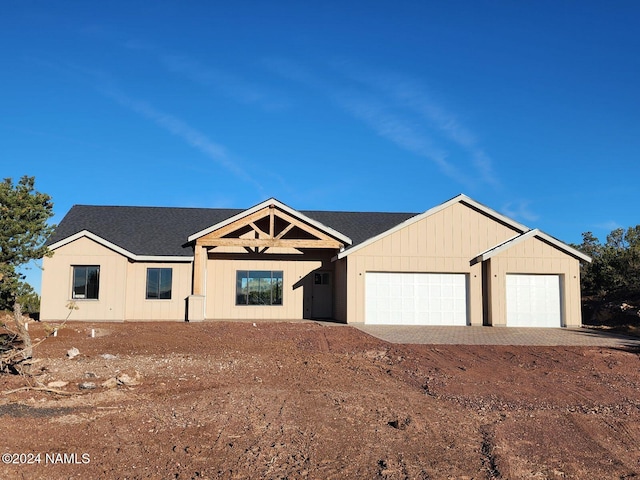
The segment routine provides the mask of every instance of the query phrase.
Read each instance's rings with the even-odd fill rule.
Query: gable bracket
[[[279,209],[276,213],[275,205],[270,205],[238,220],[195,240],[197,246],[214,248],[219,247],[243,247],[250,253],[264,253],[270,248],[276,247],[302,249],[324,248],[329,249],[342,249],[345,244],[313,226]],[[248,226],[255,232],[255,238],[244,238],[227,236]],[[297,228],[316,238],[284,238],[293,228]],[[275,216],[289,224],[275,236]],[[258,227],[257,222],[268,217],[269,221],[269,233]]]

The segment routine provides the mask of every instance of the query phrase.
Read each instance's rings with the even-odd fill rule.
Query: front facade
[[[590,258],[541,231],[533,230],[463,195],[458,196],[423,213],[397,213],[297,211],[272,198],[247,210],[73,206],[48,243],[54,255],[43,259],[41,320],[58,321],[68,317],[70,301],[80,308],[69,319],[92,321],[197,321],[245,319],[261,320],[328,319],[346,323],[432,325],[468,325],[570,327],[581,326],[579,264]]]

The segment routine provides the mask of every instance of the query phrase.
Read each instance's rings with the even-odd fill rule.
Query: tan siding
[[[493,325],[506,325],[506,275],[515,273],[528,274],[556,274],[561,276],[562,294],[562,320],[564,326],[577,327],[581,325],[581,307],[579,269],[579,261],[540,239],[532,237],[498,254],[489,260],[491,267],[491,309]]]
[[[87,238],[81,238],[55,250],[53,257],[49,258],[45,257],[42,264],[47,275],[43,274],[42,285],[41,319],[45,321],[57,321],[64,320],[70,312],[65,306],[71,301],[72,285],[72,266],[77,265],[100,265],[99,300],[74,300],[79,308],[71,313],[69,320],[108,321],[122,321],[125,317],[125,300],[127,281],[127,258]]]
[[[53,257],[44,259],[41,319],[46,320],[62,320],[69,314],[66,306],[71,296],[72,265],[101,265],[100,300],[77,300],[80,310],[72,312],[72,319],[96,321],[105,320],[183,320],[185,313],[185,298],[191,293],[192,275],[202,280],[195,285],[196,292],[202,286],[201,293],[206,295],[204,306],[206,319],[290,319],[309,318],[311,313],[312,271],[319,269],[334,272],[334,317],[339,321],[364,322],[365,272],[386,272],[465,273],[468,279],[468,319],[472,325],[480,325],[490,319],[495,326],[505,324],[506,299],[505,276],[510,273],[551,273],[561,275],[563,287],[563,320],[569,327],[581,324],[580,306],[579,261],[537,238],[529,238],[494,256],[483,264],[471,265],[471,261],[479,254],[517,235],[518,231],[459,201],[388,235],[331,264],[330,259],[336,251],[320,250],[302,255],[287,255],[284,250],[259,257],[245,254],[243,249],[237,253],[221,253],[220,247],[208,256],[203,249],[202,261],[196,274],[192,273],[193,264],[187,262],[175,263],[132,262],[125,257],[87,238],[82,238],[57,249]],[[282,270],[284,275],[283,306],[235,306],[236,270]],[[172,300],[145,300],[147,267],[173,267]],[[487,316],[483,319],[483,274],[486,279]]]
[[[59,321],[65,319],[69,312],[66,306],[71,299],[72,283],[72,271],[74,265],[100,265],[99,300],[74,300],[79,308],[71,313],[70,320],[103,321],[134,321],[138,320],[157,321],[167,320],[182,321],[185,317],[185,299],[190,294],[192,262],[172,263],[143,262],[136,263],[88,238],[81,238],[55,250],[53,257],[44,259],[43,265],[47,273],[43,277],[41,318],[46,321]],[[172,300],[146,300],[146,276],[148,267],[172,268]]]
[[[128,271],[129,286],[127,294],[126,320],[181,321],[185,319],[186,298],[190,293],[192,265],[190,262],[180,263],[165,263],[145,262],[137,263],[129,262]],[[148,268],[172,268],[172,299],[146,299],[146,281]]]
[[[469,299],[468,312],[467,312],[471,319],[473,325],[481,325],[487,321],[483,318],[483,302],[482,279],[482,265],[478,263],[471,267],[468,282],[468,295]]]
[[[250,319],[265,320],[310,318],[311,313],[309,300],[313,282],[310,273],[317,269],[334,270],[328,253],[325,258],[307,259],[301,255],[291,259],[246,260],[215,258],[210,258],[207,263],[207,290],[205,312],[206,319]],[[283,271],[283,305],[277,306],[236,306],[236,274],[237,270],[274,270]]]
[[[347,284],[349,302],[347,306],[347,317],[349,322],[363,322],[365,297],[364,286],[364,276],[367,271],[426,272],[437,273],[467,273],[469,280],[469,319],[472,325],[482,325],[482,281],[481,266],[470,266],[471,260],[484,251],[515,236],[518,232],[461,203],[456,203],[432,215],[405,227],[347,256]]]

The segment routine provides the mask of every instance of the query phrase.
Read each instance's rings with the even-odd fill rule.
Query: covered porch
[[[337,290],[335,256],[352,242],[348,237],[298,212],[272,198],[217,225],[210,227],[189,237],[194,250],[192,292],[187,301],[187,321],[195,321],[233,319],[332,319],[336,317],[336,298],[343,298]]]

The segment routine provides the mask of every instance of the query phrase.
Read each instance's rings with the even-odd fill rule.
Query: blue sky
[[[580,243],[582,232],[590,231],[603,240],[613,228],[637,225],[640,165],[640,6],[637,2],[545,1],[353,1],[349,2],[241,1],[158,1],[62,2],[7,0],[0,16],[0,158],[3,178],[35,175],[37,188],[53,196],[57,223],[73,204],[141,205],[245,208],[274,196],[295,209],[421,212],[462,192],[530,227],[536,227],[564,241]],[[29,272],[29,281],[39,289],[39,271]]]

